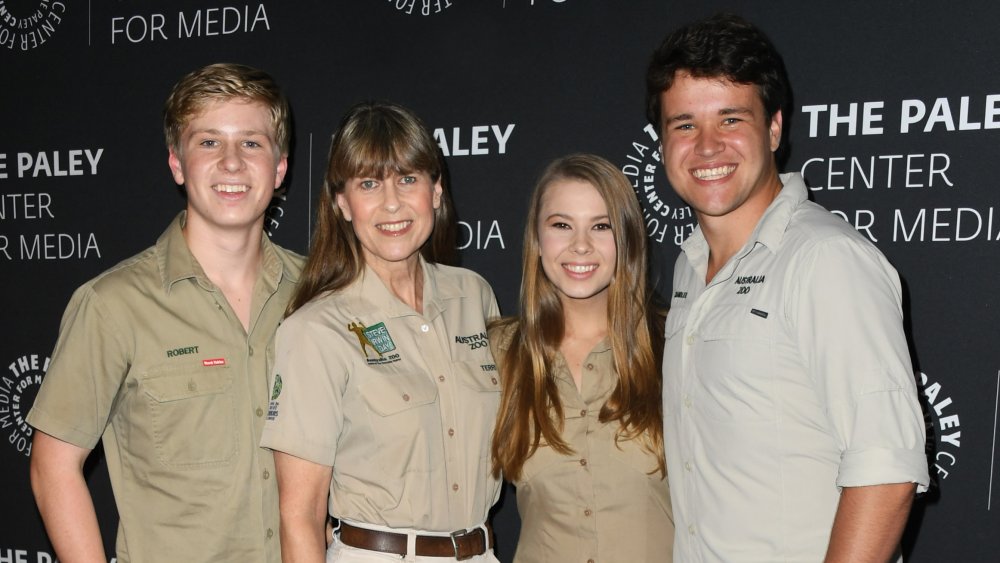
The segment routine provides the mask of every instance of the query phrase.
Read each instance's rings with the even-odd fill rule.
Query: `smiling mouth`
[[[698,180],[716,180],[725,177],[734,172],[737,167],[736,165],[727,165],[711,168],[702,168],[693,170],[692,173]]]
[[[225,184],[217,184],[212,186],[213,190],[220,193],[245,193],[249,191],[250,187],[244,184],[235,185]]]
[[[412,224],[412,221],[408,220],[392,223],[382,223],[375,226],[380,230],[389,233],[397,233],[404,230]]]
[[[563,267],[571,272],[579,274],[583,274],[591,272],[597,269],[598,265],[594,264],[586,265],[564,264]]]

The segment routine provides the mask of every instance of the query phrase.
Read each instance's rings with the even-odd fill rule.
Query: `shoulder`
[[[490,322],[487,328],[490,343],[496,352],[504,352],[511,348],[513,340],[519,329],[520,325],[520,320],[516,317],[503,317]]]
[[[879,260],[884,260],[883,255],[871,241],[840,217],[814,202],[806,201],[797,209],[790,222],[785,234],[784,244],[793,252],[798,253],[811,254],[842,250],[855,255],[863,255]]]
[[[428,264],[430,270],[442,288],[450,288],[464,296],[480,294],[493,297],[493,290],[489,283],[478,273],[464,268],[439,264]]]
[[[282,265],[284,272],[294,280],[297,280],[304,266],[306,260],[304,256],[273,243],[273,248]]]
[[[131,290],[137,290],[142,291],[150,285],[163,286],[163,281],[160,268],[160,259],[155,247],[150,247],[145,250],[122,261],[93,278],[78,288],[77,293],[92,293],[107,298],[123,297]]]

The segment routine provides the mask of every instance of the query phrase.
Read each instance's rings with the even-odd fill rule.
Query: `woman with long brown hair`
[[[486,516],[499,494],[499,484],[488,468],[489,439],[499,399],[499,385],[485,333],[485,320],[499,314],[493,293],[484,279],[470,271],[442,264],[454,251],[453,222],[437,145],[424,124],[410,111],[393,103],[365,103],[351,108],[334,136],[312,249],[287,318],[277,332],[272,396],[261,444],[274,450],[279,496],[283,561],[298,563],[329,561],[455,561],[495,562]],[[339,528],[328,551],[324,529],[327,513],[339,519]]]
[[[671,561],[673,529],[663,455],[659,360],[662,350],[662,315],[652,312],[646,277],[646,240],[641,210],[629,182],[617,167],[594,155],[572,155],[553,162],[540,178],[531,200],[525,232],[521,293],[521,316],[494,323],[489,333],[502,380],[502,398],[492,446],[493,472],[515,483],[522,526],[515,558],[517,563],[575,561]]]

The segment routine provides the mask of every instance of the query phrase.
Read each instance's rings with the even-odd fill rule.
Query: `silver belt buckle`
[[[464,537],[470,535],[470,532],[466,529],[462,529],[452,532],[450,535],[451,541],[453,548],[455,558],[457,561],[461,561],[470,559],[475,555],[471,554],[464,557],[459,555],[459,550],[456,539],[460,537]]]

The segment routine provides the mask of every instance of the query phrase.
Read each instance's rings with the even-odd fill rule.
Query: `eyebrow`
[[[271,137],[268,133],[258,130],[246,129],[248,130],[240,130],[235,132],[235,136],[262,136],[270,139]],[[212,128],[208,128],[191,131],[191,135],[207,134],[215,136],[222,136],[227,134],[220,130]]]
[[[729,107],[721,108],[718,112],[718,116],[737,115],[752,115],[753,111],[751,108],[743,106],[738,106],[734,107]],[[683,113],[669,116],[663,122],[667,124],[683,121],[688,121],[694,119],[694,115],[690,113]]]
[[[570,220],[575,218],[571,215],[560,212],[552,213],[545,217],[545,220],[550,220],[554,218],[558,218]],[[609,220],[609,215],[607,214],[602,215],[590,217],[591,222],[592,221]]]

